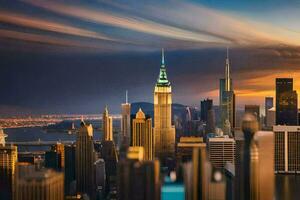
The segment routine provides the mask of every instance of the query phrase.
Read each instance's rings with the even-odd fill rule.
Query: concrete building
[[[162,61],[159,76],[156,83],[154,91],[154,125],[153,132],[154,130],[155,156],[162,161],[162,164],[164,164],[164,160],[168,157],[174,157],[175,153],[175,128],[172,124],[172,112],[171,108],[172,104],[172,92],[171,85],[167,77],[166,69],[165,65],[164,56],[164,51],[162,51]]]
[[[145,159],[146,160],[152,160],[154,155],[154,139],[152,127],[152,120],[151,118],[147,118],[141,109],[140,108],[136,115],[135,119],[132,120],[132,146],[140,146],[144,147]]]
[[[235,141],[233,138],[225,137],[217,137],[213,138],[209,138],[207,143],[208,145],[208,149],[209,159],[212,164],[215,168],[224,168],[226,162],[230,162],[234,164],[235,152]]]
[[[273,126],[273,131],[275,135],[275,173],[300,173],[300,126]]]

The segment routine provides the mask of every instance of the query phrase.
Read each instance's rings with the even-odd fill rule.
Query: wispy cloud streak
[[[21,26],[29,28],[32,28],[42,30],[49,31],[71,35],[85,37],[104,40],[111,41],[117,41],[114,39],[95,32],[79,28],[65,24],[54,22],[47,20],[40,19],[28,16],[5,11],[1,11],[0,14],[0,22],[5,23],[7,23]]]

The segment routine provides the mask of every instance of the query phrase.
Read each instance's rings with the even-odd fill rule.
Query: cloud
[[[54,32],[59,33],[90,38],[98,39],[102,40],[115,41],[115,39],[109,37],[95,32],[79,28],[65,24],[42,19],[40,19],[20,14],[4,11],[2,10],[0,13],[0,22],[5,23],[12,24],[25,27],[26,28],[32,28],[41,30]]]
[[[175,39],[191,41],[199,42],[212,43],[220,43],[225,44],[229,42],[221,38],[216,37],[206,34],[199,33],[172,26],[166,24],[160,23],[136,16],[135,17],[129,16],[123,16],[123,15],[104,10],[90,8],[82,6],[78,6],[65,4],[52,1],[36,1],[26,0],[24,1],[31,4],[51,11],[57,13],[78,18],[82,20],[89,21],[112,26],[149,34]]]

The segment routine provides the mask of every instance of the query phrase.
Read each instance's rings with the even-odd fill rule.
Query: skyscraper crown
[[[165,64],[164,53],[164,49],[162,49],[162,57],[160,70],[159,77],[158,77],[156,85],[159,86],[170,86],[170,82],[168,81],[167,76]]]

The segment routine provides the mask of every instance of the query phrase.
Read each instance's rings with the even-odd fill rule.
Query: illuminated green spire
[[[157,80],[157,84],[155,85],[160,86],[170,86],[170,82],[168,81],[167,76],[165,64],[164,51],[164,49],[162,49],[162,55],[161,64],[159,76]]]

